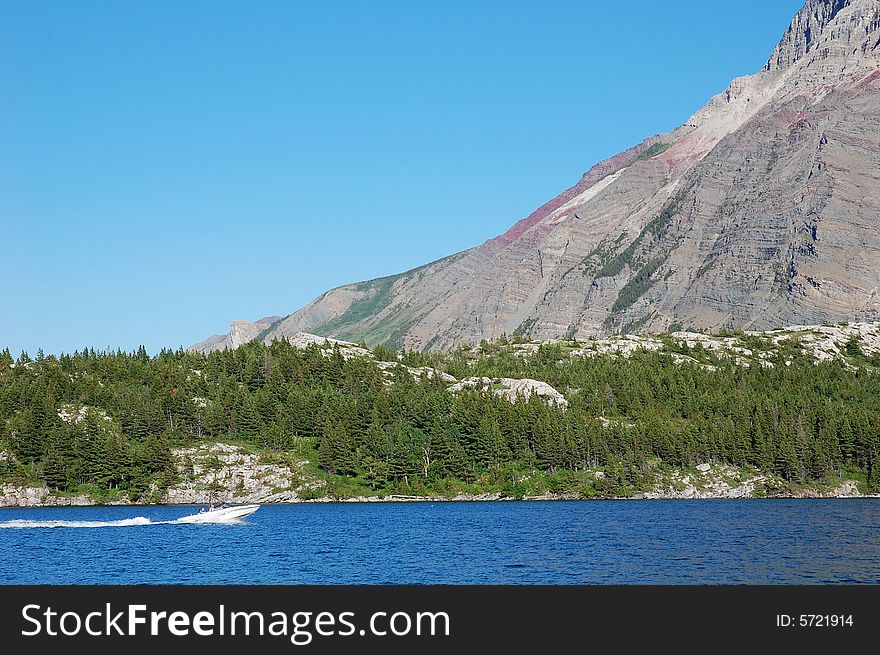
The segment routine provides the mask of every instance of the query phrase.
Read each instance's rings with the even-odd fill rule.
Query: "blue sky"
[[[658,132],[677,127],[734,77],[762,67],[802,0],[676,1],[580,2],[402,2],[133,2],[0,1],[0,349],[57,352],[82,348],[178,347],[226,330],[231,319],[290,313],[330,287],[402,271],[490,239],[567,187],[593,164]]]

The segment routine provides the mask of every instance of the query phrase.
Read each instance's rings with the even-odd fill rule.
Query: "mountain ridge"
[[[615,333],[659,332],[679,326],[697,329],[743,328],[760,329],[790,325],[880,318],[880,201],[876,171],[880,169],[880,79],[880,0],[808,0],[792,21],[761,71],[735,80],[678,128],[650,138],[591,167],[576,183],[491,240],[409,271],[329,290],[298,311],[270,323],[235,321],[228,335],[217,335],[191,348],[204,352],[238,345],[248,336],[267,342],[302,332],[414,350],[443,349],[515,333],[535,339],[601,336]]]

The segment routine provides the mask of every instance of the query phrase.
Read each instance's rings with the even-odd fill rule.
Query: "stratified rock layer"
[[[764,328],[841,321],[871,321],[880,318],[880,37],[880,0],[809,0],[790,25],[762,72],[736,79],[680,128],[654,137],[591,168],[577,184],[530,214],[502,235],[474,248],[399,275],[335,288],[288,317],[250,324],[235,323],[229,335],[214,337],[193,347],[204,352],[237,345],[251,337],[267,342],[305,332],[408,349],[442,349],[514,333],[541,340],[675,329]]]

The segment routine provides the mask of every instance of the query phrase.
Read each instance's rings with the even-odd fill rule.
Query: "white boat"
[[[252,514],[260,508],[260,504],[251,504],[247,505],[223,506],[214,508],[191,515],[185,516],[177,520],[178,523],[223,523],[234,522]]]

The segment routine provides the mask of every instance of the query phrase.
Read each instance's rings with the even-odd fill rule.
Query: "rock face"
[[[338,348],[342,357],[346,359],[353,357],[372,356],[370,351],[356,344],[326,337],[319,336],[304,332],[300,332],[288,338],[290,344],[299,349],[306,349],[312,346],[320,347],[325,355],[331,354],[334,348]]]
[[[754,365],[772,368],[786,346],[808,357],[816,364],[837,360],[843,362],[845,366],[852,366],[851,359],[859,356],[876,357],[880,352],[880,322],[831,325],[795,326],[767,331],[744,331],[731,336],[713,335],[684,331],[678,331],[665,335],[644,336],[640,335],[629,335],[592,339],[582,344],[563,341],[549,342],[567,345],[569,357],[629,357],[643,350],[668,354],[676,363],[694,365],[709,370],[717,370],[716,366],[670,349],[677,348],[698,349],[697,354],[710,355],[722,360],[731,360],[739,366],[746,367]],[[511,345],[514,354],[520,357],[529,357],[535,354],[543,344],[536,342]],[[783,360],[786,365],[791,365],[791,360]]]
[[[665,479],[657,483],[651,491],[644,493],[639,497],[651,499],[699,499],[722,498],[750,498],[769,481],[767,476],[756,473],[747,473],[730,466],[702,464],[696,467],[696,473],[687,473],[675,470]]]
[[[0,487],[0,507],[38,507],[51,505],[56,506],[85,506],[95,504],[90,497],[82,495],[66,496],[52,496],[48,488],[43,487],[4,485]]]
[[[237,446],[220,443],[215,443],[197,447],[174,450],[178,473],[184,481],[167,488],[161,502],[172,504],[191,504],[207,502],[234,502],[238,503],[271,502],[274,496],[289,491],[293,480],[291,467],[260,462],[259,457]]]
[[[528,400],[531,396],[536,396],[545,400],[548,404],[564,408],[568,406],[568,402],[563,395],[546,382],[529,379],[474,377],[465,379],[458,383],[448,387],[448,391],[455,393],[470,388],[488,390],[514,404],[519,399]]]
[[[214,335],[203,341],[193,345],[191,349],[207,353],[215,350],[234,349],[259,337],[267,330],[281,320],[279,316],[263,317],[255,322],[239,320],[232,321],[229,332],[225,335]]]
[[[750,328],[880,319],[880,0],[809,0],[793,20],[762,71],[736,80],[679,128],[656,136],[591,168],[577,184],[522,219],[502,235],[472,249],[401,274],[333,289],[290,316],[255,324],[236,322],[228,335],[214,337],[192,348],[203,351],[236,346],[250,337],[268,342],[304,331],[356,341],[415,349],[441,349],[517,333],[538,340],[575,336],[580,339],[623,332],[661,332],[675,326],[692,329]]]

